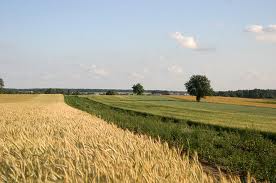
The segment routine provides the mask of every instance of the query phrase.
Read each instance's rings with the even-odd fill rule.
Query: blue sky
[[[215,90],[262,88],[276,88],[276,64],[275,60],[276,52],[276,0],[226,0],[164,1],[160,0],[120,1],[49,0],[41,1],[27,1],[16,0],[6,1],[0,0],[0,75],[4,80],[7,87],[23,88],[42,87],[93,88],[130,88],[132,84],[139,82],[143,83],[146,89],[161,89],[184,90],[184,84],[192,74],[204,74],[208,76]]]

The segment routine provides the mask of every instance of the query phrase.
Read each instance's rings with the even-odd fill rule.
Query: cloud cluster
[[[246,27],[245,30],[247,32],[255,33],[259,33],[263,32],[263,26],[259,25],[250,25]]]
[[[196,49],[198,48],[198,44],[195,39],[194,37],[185,36],[183,35],[179,32],[175,32],[171,34],[171,37],[177,41],[182,47],[192,49]]]
[[[250,25],[248,26],[244,29],[248,32],[257,33],[272,33],[274,32],[275,34],[276,30],[276,25],[269,25],[266,27],[265,27],[261,25]]]
[[[129,73],[129,77],[132,79],[137,80],[143,80],[148,73],[150,73],[150,69],[146,67],[144,67],[142,72],[133,72]]]
[[[265,27],[261,25],[250,25],[245,28],[245,31],[251,33],[253,33],[255,35],[255,39],[258,41],[273,42],[275,42],[276,44],[276,25],[274,24],[272,24]]]
[[[105,69],[101,68],[99,68],[95,65],[93,65],[90,67],[90,71],[94,73],[96,75],[102,77],[103,76],[107,76],[108,74],[108,73]]]
[[[180,66],[176,65],[171,65],[173,66],[170,66],[167,68],[168,72],[175,74],[182,74],[183,72],[182,68]]]
[[[109,75],[108,71],[102,68],[100,68],[97,66],[93,64],[93,65],[90,66],[80,65],[81,68],[87,72],[92,74],[97,78],[105,77]]]

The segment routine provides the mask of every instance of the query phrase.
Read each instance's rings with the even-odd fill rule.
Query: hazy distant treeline
[[[254,89],[252,90],[246,90],[228,91],[222,91],[214,92],[214,95],[217,96],[234,97],[251,98],[276,98],[276,90],[272,90],[268,89],[264,90],[265,89]]]
[[[13,94],[60,94],[71,95],[92,94],[105,94],[109,91],[113,91],[117,94],[131,94],[133,90],[125,89],[71,89],[49,88],[44,88],[22,89],[18,89],[6,88],[0,90],[0,93]],[[272,90],[268,89],[267,90],[261,89],[254,89],[252,90],[248,90],[226,91],[217,91],[212,94],[215,96],[235,97],[250,98],[272,98],[276,99],[276,90]],[[156,95],[185,95],[188,94],[184,91],[178,91],[156,90],[146,90],[145,93]]]
[[[0,93],[11,94],[58,94],[73,95],[92,94],[105,94],[111,91],[117,94],[132,94],[133,91],[129,89],[72,89],[52,88],[40,88],[24,89],[20,89],[7,88],[0,90]],[[177,91],[157,90],[145,90],[146,95],[147,94],[160,95],[185,95],[186,93],[187,92],[181,91]]]
[[[54,88],[36,88],[26,89],[22,89],[4,88],[6,89],[2,89],[1,92],[7,94],[61,94],[72,95],[77,94],[75,95],[84,94],[93,94],[97,92],[99,93],[103,92],[107,92],[106,91],[105,89],[72,89]]]

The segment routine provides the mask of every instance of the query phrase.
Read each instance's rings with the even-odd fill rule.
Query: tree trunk
[[[196,101],[199,102],[200,102],[201,97],[200,96],[196,96]]]

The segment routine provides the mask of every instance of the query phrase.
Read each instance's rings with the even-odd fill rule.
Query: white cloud
[[[91,70],[95,75],[102,77],[103,76],[107,76],[108,74],[108,73],[105,69],[101,68],[99,68],[95,65],[92,65]]]
[[[264,29],[266,33],[267,32],[276,32],[276,25],[270,25],[268,26]]]
[[[173,66],[170,66],[167,68],[168,72],[176,74],[182,74],[183,72],[182,68],[181,67],[176,65],[171,65]]]
[[[177,41],[177,42],[181,44],[181,46],[185,48],[196,49],[198,48],[198,45],[194,37],[184,36],[179,32],[175,32],[171,34],[171,37]]]
[[[257,41],[272,42],[276,42],[276,25],[274,24],[272,24],[265,27],[261,25],[251,25],[247,27],[245,29],[247,32],[254,33],[255,37],[255,38]]]
[[[276,24],[270,24],[272,25],[267,25],[269,26],[265,27],[261,25],[250,25],[245,28],[245,31],[253,33],[267,33],[276,32]]]
[[[80,65],[80,67],[88,72],[93,74],[96,78],[105,77],[109,75],[108,71],[104,70],[106,69],[100,68],[97,66],[93,64],[93,65],[90,66]]]
[[[245,30],[245,31],[255,33],[262,33],[263,31],[263,26],[259,25],[250,25],[246,27]]]

